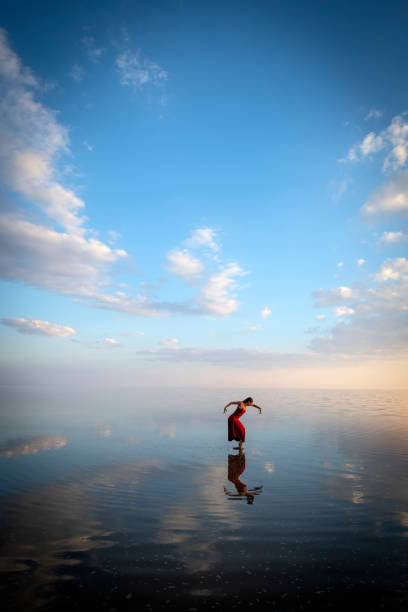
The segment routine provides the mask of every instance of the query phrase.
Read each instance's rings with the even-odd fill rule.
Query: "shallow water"
[[[35,395],[31,390],[5,391],[0,442],[0,548],[1,596],[11,610],[50,609],[122,610],[134,608],[137,603],[145,609],[237,609],[304,610],[343,609],[361,596],[369,609],[406,610],[408,577],[408,392],[369,391],[252,391],[257,403],[263,406],[263,415],[250,408],[242,419],[248,437],[242,455],[226,439],[226,419],[221,408],[238,393],[222,390],[168,389],[138,392]]]

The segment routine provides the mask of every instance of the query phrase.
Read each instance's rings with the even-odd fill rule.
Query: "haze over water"
[[[243,456],[227,440],[227,425],[222,410],[227,401],[240,399],[240,392],[230,390],[164,389],[97,394],[33,394],[31,390],[7,393],[5,414],[2,418],[0,452],[1,595],[12,610],[67,609],[129,610],[140,604],[144,609],[243,609],[300,610],[341,609],[362,595],[370,609],[406,610],[408,510],[408,392],[396,391],[327,391],[251,390],[256,402],[264,408],[261,416],[251,407],[243,418],[247,436]]]

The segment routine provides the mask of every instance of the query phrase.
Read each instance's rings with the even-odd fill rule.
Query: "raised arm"
[[[259,414],[263,413],[262,412],[262,408],[254,404],[252,404],[253,406],[259,410]]]
[[[241,402],[233,401],[231,402],[229,402],[224,408],[224,415],[227,411],[227,408],[232,405],[239,405],[240,403]]]

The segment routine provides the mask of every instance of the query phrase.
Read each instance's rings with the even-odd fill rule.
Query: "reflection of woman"
[[[258,409],[261,415],[262,409],[253,403],[253,399],[251,397],[247,397],[244,401],[236,401],[230,402],[225,406],[224,411],[224,415],[227,411],[227,408],[232,405],[237,405],[236,410],[232,413],[228,419],[228,440],[230,441],[235,440],[239,442],[240,449],[245,439],[245,429],[243,425],[240,420],[240,418],[246,411],[246,406],[253,406]]]
[[[230,493],[224,486],[224,490],[227,496],[234,499],[246,497],[248,504],[252,504],[255,496],[261,492],[262,486],[249,490],[248,489],[246,483],[241,482],[240,477],[245,469],[245,454],[241,451],[236,455],[228,454],[228,480],[234,484],[237,491],[237,494]]]

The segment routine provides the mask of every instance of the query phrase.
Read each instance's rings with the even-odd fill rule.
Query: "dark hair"
[[[253,403],[253,398],[251,397],[247,397],[247,398],[243,400],[244,405],[245,404],[248,404]]]

